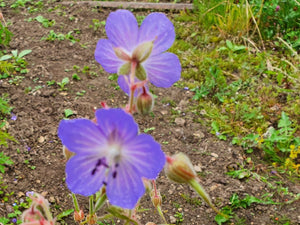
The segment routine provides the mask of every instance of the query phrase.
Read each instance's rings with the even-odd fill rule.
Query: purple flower
[[[13,222],[11,223],[17,223],[17,219],[15,218],[14,217],[11,221]]]
[[[17,119],[17,115],[11,112],[11,120],[12,120],[16,121]]]
[[[278,12],[280,10],[280,6],[278,5],[277,4],[275,11]]]
[[[143,71],[143,75],[137,76],[137,72],[135,75],[141,80],[147,79],[156,86],[165,88],[169,87],[175,82],[179,80],[181,72],[181,66],[178,58],[174,53],[164,52],[171,47],[175,39],[175,34],[174,27],[170,20],[162,13],[152,13],[147,16],[139,28],[137,21],[132,13],[126,10],[116,10],[118,11],[110,13],[107,19],[105,28],[108,39],[102,39],[98,42],[95,53],[95,58],[108,73],[117,73],[120,75],[128,75],[130,70],[130,66],[132,62],[137,63],[137,71]],[[120,81],[124,82],[125,78]]]
[[[66,182],[69,188],[72,192],[86,196],[91,195],[99,191],[102,186],[106,184],[106,194],[111,204],[121,207],[131,209],[135,206],[140,197],[144,194],[145,189],[141,178],[155,179],[165,164],[165,156],[161,149],[160,145],[149,135],[145,134],[138,134],[138,126],[134,121],[133,117],[121,109],[100,109],[95,112],[97,122],[95,123],[87,119],[62,120],[58,129],[58,135],[64,145],[71,151],[75,153],[75,156],[71,157],[67,163],[66,168]]]

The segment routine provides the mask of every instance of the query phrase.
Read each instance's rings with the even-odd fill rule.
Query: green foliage
[[[26,3],[31,2],[31,0],[16,0],[11,6],[11,8],[15,8],[13,9],[20,7],[25,7]]]
[[[55,24],[55,20],[49,20],[40,15],[34,18],[34,19],[39,22],[43,25],[43,27],[47,28],[51,27]]]
[[[299,1],[293,0],[288,1],[284,0],[271,0],[267,1],[259,0],[252,0],[249,2],[253,4],[255,14],[260,14],[258,23],[262,34],[265,39],[272,39],[279,35],[283,37],[292,47],[299,50],[300,48],[300,10]]]
[[[70,215],[74,212],[74,209],[70,209],[63,211],[63,212],[58,215],[57,215],[56,219],[58,220],[56,221],[60,221],[65,217],[66,217]]]
[[[0,46],[9,46],[9,44],[13,35],[5,25],[0,21]]]
[[[243,138],[241,144],[248,151],[252,152],[253,148],[257,148],[265,152],[267,158],[274,162],[284,162],[284,159],[287,158],[290,152],[290,146],[293,145],[297,148],[300,144],[300,138],[293,135],[297,131],[297,127],[293,127],[293,125],[286,113],[282,111],[281,118],[278,123],[278,129],[273,128],[275,127],[270,127],[266,133],[262,135],[260,134],[250,134]]]
[[[5,172],[4,167],[5,169],[5,165],[12,165],[13,163],[14,162],[10,160],[10,157],[4,155],[4,152],[0,152],[0,172],[3,173]]]
[[[105,26],[106,22],[107,21],[99,21],[98,19],[94,19],[92,20],[93,24],[94,25],[89,25],[90,28],[93,28],[94,31],[96,31],[100,28],[98,27]]]
[[[214,27],[212,28],[217,28],[223,37],[232,36],[236,36],[240,37],[248,33],[251,27],[251,17],[250,10],[251,12],[251,7],[246,0],[240,0],[237,4],[235,0],[221,1],[216,0],[206,1],[204,5],[203,2],[199,0],[194,0],[194,6],[196,10],[197,16],[197,21],[202,24],[207,28]]]
[[[75,39],[73,35],[72,36],[73,31],[71,31],[66,34],[62,34],[62,33],[57,34],[53,31],[55,30],[51,30],[50,29],[49,34],[47,37],[43,37],[41,40],[53,41],[57,40],[61,41],[66,40],[72,41],[70,42],[75,43],[79,41],[78,39]]]
[[[12,109],[13,108],[9,106],[7,95],[5,95],[3,94],[1,98],[0,96],[0,119],[3,120],[5,115],[11,114],[10,113]]]
[[[63,78],[61,82],[57,82],[57,84],[60,88],[61,91],[66,90],[65,86],[68,84],[69,84],[70,81],[68,77],[64,77],[66,78]]]
[[[1,217],[0,220],[0,224],[6,225],[10,223],[10,220],[4,217]]]
[[[65,117],[67,118],[73,115],[75,113],[70,109],[65,109],[64,112]]]
[[[242,199],[240,199],[238,195],[235,193],[231,196],[229,205],[222,208],[221,212],[229,217],[227,218],[219,214],[215,216],[215,221],[220,225],[228,221],[232,218],[233,218],[234,213],[234,209],[235,210],[239,208],[246,208],[250,206],[250,205],[254,203],[263,204],[280,204],[275,202],[274,201],[267,197],[264,199],[260,199],[250,195],[246,194],[246,197]]]

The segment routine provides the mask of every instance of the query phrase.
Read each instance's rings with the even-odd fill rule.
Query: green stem
[[[136,89],[132,88],[134,84],[134,80],[136,69],[137,63],[133,61],[131,64],[131,70],[129,80],[130,85],[129,86],[130,90],[129,103],[129,112],[131,113],[133,112],[134,94],[135,90]]]
[[[92,194],[89,198],[89,213],[91,216],[95,213],[94,208],[94,197]]]
[[[209,196],[203,188],[195,179],[191,179],[189,182],[189,183],[191,186],[200,196],[216,213],[223,216],[223,217],[228,218],[228,216],[222,213],[213,205]]]
[[[104,205],[105,201],[107,198],[106,194],[104,193],[101,197],[100,195],[100,199],[99,197],[95,204],[95,213],[97,211]]]
[[[162,207],[158,206],[156,208],[159,214],[163,220],[164,223],[167,224],[168,224],[168,223],[165,218],[161,208]]]
[[[74,207],[76,212],[78,212],[80,210],[79,207],[78,201],[75,194],[73,192],[71,196],[72,196],[72,198]]]

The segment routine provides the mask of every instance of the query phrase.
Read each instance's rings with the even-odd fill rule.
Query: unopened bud
[[[85,218],[83,210],[78,210],[80,211],[75,211],[74,214],[74,219],[76,222],[80,222]]]
[[[89,225],[92,225],[97,223],[97,215],[96,214],[90,215],[90,213],[87,217],[87,221]]]
[[[189,183],[191,180],[196,178],[197,176],[192,164],[188,156],[183,153],[180,153],[176,154],[172,157],[168,157],[167,159],[167,163],[165,167],[165,171],[166,175],[169,179],[178,183]]]
[[[150,197],[151,195],[151,200],[154,206],[155,208],[156,206],[156,208],[161,206],[162,204],[162,198],[159,191],[157,189],[155,192],[154,188],[151,192]]]
[[[136,62],[141,63],[147,59],[150,55],[152,51],[153,47],[153,41],[149,41],[141,44],[137,47],[135,49],[133,52],[132,57],[132,59],[138,61]]]
[[[152,94],[147,91],[145,87],[143,87],[143,91],[142,93],[138,95],[136,104],[138,112],[142,114],[147,114],[151,112],[153,108],[154,102],[154,100]]]
[[[63,145],[63,154],[66,159],[67,160],[69,160],[73,155],[74,157],[75,153],[70,151],[66,148],[67,147]]]

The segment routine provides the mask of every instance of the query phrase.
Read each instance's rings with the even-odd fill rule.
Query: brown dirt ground
[[[11,211],[11,204],[16,200],[24,199],[24,194],[28,191],[35,191],[44,194],[51,202],[51,207],[55,215],[65,210],[72,208],[72,202],[67,188],[64,181],[65,173],[65,161],[63,157],[61,143],[57,136],[57,128],[60,121],[64,116],[64,109],[72,109],[76,114],[71,118],[82,117],[93,118],[93,108],[100,107],[100,101],[106,101],[109,106],[113,107],[124,106],[128,100],[121,90],[115,90],[116,82],[108,79],[109,74],[105,73],[94,59],[94,52],[97,41],[101,38],[105,38],[105,31],[103,26],[96,31],[89,27],[94,19],[105,20],[111,10],[95,9],[85,6],[71,6],[62,8],[59,1],[46,4],[42,10],[35,13],[28,13],[26,9],[13,10],[8,7],[1,9],[7,21],[11,23],[9,27],[14,35],[8,51],[15,49],[21,50],[31,49],[32,53],[26,56],[29,71],[18,85],[12,85],[8,83],[9,79],[1,80],[0,87],[0,92],[9,94],[10,104],[14,107],[13,111],[17,116],[17,121],[9,120],[9,131],[20,143],[10,143],[9,148],[1,148],[14,162],[13,166],[8,166],[3,180],[8,186],[7,190],[15,193],[10,197],[9,202],[0,203],[0,217],[5,216]],[[242,180],[234,179],[225,174],[229,166],[243,164],[244,155],[243,150],[224,141],[220,141],[194,120],[200,119],[188,108],[194,103],[191,99],[194,94],[189,91],[174,87],[167,89],[152,88],[157,97],[154,112],[155,117],[138,115],[134,116],[142,131],[146,128],[155,127],[155,130],[149,132],[158,142],[163,143],[162,148],[168,155],[181,151],[189,155],[197,169],[202,184],[211,196],[214,203],[220,208],[228,204],[229,200],[233,193],[237,193],[241,198],[247,194],[260,197],[267,192],[274,193],[273,200],[280,202],[284,202],[287,196],[282,197],[263,182],[253,177]],[[197,205],[187,201],[182,197],[182,193],[196,199],[197,195],[187,186],[175,184],[167,180],[163,172],[157,182],[163,197],[163,208],[166,218],[170,221],[176,212],[183,212],[183,224],[215,224],[214,219],[215,213],[204,203]],[[293,225],[299,223],[299,201],[292,204],[279,206],[273,205],[252,204],[249,208],[236,210],[238,217],[246,219],[243,224],[282,224],[276,222],[273,218],[287,216]],[[150,220],[159,224],[160,220],[156,213],[148,196],[144,196],[141,202],[141,207],[150,210],[139,213],[143,225]],[[81,31],[73,35],[81,41],[73,44],[69,40],[59,41],[41,41],[41,38],[48,35],[49,30],[65,34],[70,31]],[[72,80],[73,68],[74,64],[80,67],[89,66],[92,71],[96,72],[97,76],[78,73],[82,80],[78,81]],[[299,193],[299,186],[284,178],[273,177],[269,180],[273,184],[279,181],[293,193]],[[28,22],[29,17],[33,18],[40,14],[46,18],[55,20],[55,25],[50,28],[45,28],[36,21]],[[48,86],[46,81],[60,81],[65,77],[69,77],[71,81],[66,91],[59,91],[57,85]],[[38,90],[25,93],[25,89],[29,87],[33,90],[37,86],[43,87]],[[62,223],[75,224],[70,216]],[[144,15],[149,11],[135,11],[135,15]],[[270,176],[270,170],[265,170],[258,173]],[[82,90],[87,91],[82,97],[75,94]],[[165,103],[169,100],[175,101],[175,107]],[[178,115],[172,114],[172,110],[180,110]],[[239,224],[237,219],[233,219],[231,224]],[[175,121],[177,117],[183,119],[182,123]],[[70,16],[75,17],[73,21],[68,20]],[[48,9],[56,9],[48,13]],[[29,165],[23,162],[29,160]],[[35,170],[29,167],[36,166]],[[81,203],[86,201],[80,198]]]

